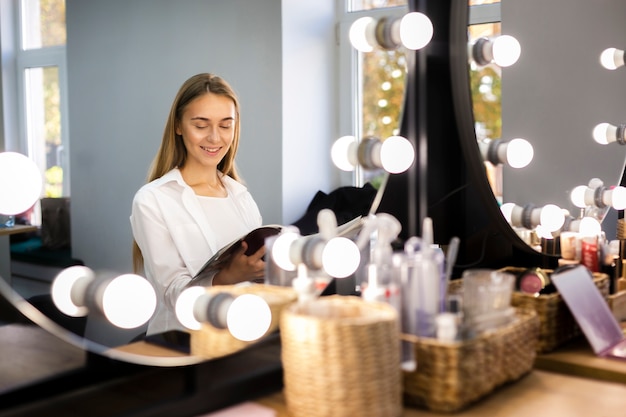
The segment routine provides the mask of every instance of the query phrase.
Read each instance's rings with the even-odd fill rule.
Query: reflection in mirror
[[[624,163],[624,152],[618,149],[622,136],[619,111],[625,105],[623,97],[616,89],[620,85],[618,71],[607,70],[600,64],[605,61],[610,69],[618,68],[623,59],[617,47],[625,32],[614,17],[623,13],[624,5],[618,1],[608,1],[573,11],[565,1],[552,2],[506,0],[495,4],[470,6],[470,45],[482,38],[495,39],[504,35],[512,35],[519,41],[521,52],[518,62],[506,68],[490,63],[482,66],[473,59],[471,48],[468,53],[476,133],[494,195],[505,211],[504,215],[518,234],[534,249],[558,255],[560,233],[584,233],[588,224],[595,223],[594,230],[601,222],[602,232],[607,241],[615,238],[616,227],[614,222],[621,211],[620,188],[610,191],[620,184]],[[525,168],[516,168],[510,164],[498,163],[497,151],[489,149],[495,140],[511,143],[517,138],[521,138],[532,144],[533,158]],[[560,208],[558,229],[547,227],[540,219],[541,212],[554,207]],[[572,191],[581,186],[587,189],[587,199],[578,204],[572,202]],[[542,25],[527,25],[541,14]],[[576,28],[594,28],[583,33]],[[558,58],[553,52],[558,44]],[[599,187],[593,184],[596,179],[600,182]],[[609,145],[599,146],[596,142]]]
[[[289,146],[275,145],[279,138],[293,136],[275,128],[291,118],[281,107],[282,73],[292,60],[283,58],[280,48],[273,48],[287,29],[281,25],[276,1],[246,3],[246,13],[232,13],[241,3],[231,2],[207,5],[202,1],[190,1],[186,7],[175,4],[149,5],[151,14],[144,14],[146,1],[134,2],[132,6],[125,1],[67,0],[67,65],[60,65],[54,76],[32,73],[45,86],[54,87],[55,94],[40,94],[53,102],[60,96],[61,111],[68,106],[73,115],[68,124],[52,130],[59,135],[45,139],[50,153],[45,163],[52,162],[56,168],[39,166],[49,183],[46,188],[55,198],[68,195],[70,178],[72,183],[72,252],[60,263],[36,275],[43,278],[35,288],[20,277],[5,295],[44,327],[72,340],[82,347],[113,357],[125,356],[135,362],[162,365],[190,363],[201,359],[173,349],[163,350],[156,345],[136,340],[146,328],[124,329],[114,326],[103,315],[92,312],[86,317],[69,317],[57,309],[49,295],[50,283],[64,267],[88,265],[98,274],[121,275],[130,270],[127,243],[131,240],[127,221],[132,194],[144,180],[151,152],[163,128],[153,120],[160,120],[173,89],[192,71],[214,70],[218,62],[220,72],[231,74],[240,91],[249,122],[243,129],[253,139],[245,144],[240,162],[251,188],[257,188],[264,214],[279,216],[282,209],[300,212],[287,206],[281,192],[293,190],[286,184],[292,176],[299,179],[288,200],[305,201],[301,194],[324,188],[315,183],[303,184],[303,176],[280,172],[285,166],[280,159]],[[368,63],[361,68],[365,87],[360,91],[376,95],[363,101],[364,106],[376,105],[354,130],[357,137],[373,136],[385,139],[396,135],[402,109],[406,64],[403,46],[391,51],[374,50],[372,55],[359,55]],[[330,14],[312,19],[307,13],[303,36],[330,56],[334,45],[334,2],[328,2]],[[234,20],[250,28],[214,46],[211,55],[197,53],[199,39],[214,39],[215,31],[221,31]],[[258,66],[252,78],[248,66],[230,58],[242,43],[259,46],[248,50],[247,63],[270,62],[277,64]],[[203,23],[179,29],[176,35],[162,33],[163,22],[172,18]],[[322,124],[333,125],[332,103],[314,103],[312,107],[331,110],[314,115]],[[297,77],[288,81],[317,78],[316,89],[325,90],[323,76],[310,77],[311,68],[299,68]],[[318,150],[317,137],[334,137],[326,131],[311,130],[312,141],[299,139],[298,147],[309,141]],[[312,168],[306,168],[307,161],[296,161],[303,166],[299,174],[321,167],[314,160]],[[46,111],[66,123],[67,115]],[[164,64],[163,55],[165,49],[171,53]],[[71,151],[67,139],[70,132],[73,138]],[[48,325],[50,318],[60,319],[55,324]],[[327,65],[319,65],[323,72],[327,76]],[[327,158],[328,145],[320,151]],[[407,4],[399,0],[386,5]],[[283,219],[269,218],[278,224]],[[70,215],[61,207],[58,212]],[[283,174],[282,183],[275,179]],[[72,171],[65,165],[71,161]],[[68,206],[70,197],[63,197]]]

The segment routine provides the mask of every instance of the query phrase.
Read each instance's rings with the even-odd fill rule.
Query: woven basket
[[[511,304],[516,307],[528,308],[533,309],[537,312],[540,322],[539,341],[537,347],[537,353],[546,353],[552,351],[566,342],[582,334],[580,329],[569,309],[558,292],[547,294],[542,294],[538,296],[515,291],[512,295]],[[609,278],[607,274],[601,273],[593,273],[593,278],[595,284],[603,295],[605,299],[608,299],[609,291]],[[523,272],[525,268],[508,267],[503,270],[516,274]],[[551,270],[545,270],[548,274],[552,272]]]
[[[294,304],[283,311],[280,324],[284,375],[284,391],[287,407],[291,417],[399,417],[402,409],[399,328],[398,315],[392,307],[383,303],[367,302],[355,296],[335,296],[322,297],[309,304]]]
[[[413,343],[418,368],[411,372],[403,371],[404,404],[441,412],[455,412],[487,395],[499,386],[518,379],[531,371],[536,355],[536,347],[539,328],[539,319],[533,310],[516,309],[516,319],[510,324],[482,334],[474,339],[450,343],[440,342],[436,339],[420,338],[410,335],[402,335],[403,339]]]
[[[191,331],[190,344],[191,354],[209,359],[219,357],[233,353],[246,347],[255,342],[242,341],[232,336],[228,329],[220,329],[205,323],[199,331]],[[297,299],[297,295],[293,289],[289,287],[285,287],[260,284],[251,284],[249,285],[229,285],[210,287],[205,288],[207,292],[213,294],[219,292],[226,292],[234,295],[253,294],[257,295],[264,299],[269,305],[272,317],[270,326],[266,333],[267,334],[277,330],[282,310]]]

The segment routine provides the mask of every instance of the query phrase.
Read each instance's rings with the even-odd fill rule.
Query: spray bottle
[[[393,216],[386,213],[380,213],[368,217],[356,243],[358,247],[362,248],[369,244],[370,252],[369,262],[365,266],[366,270],[361,284],[362,296],[365,300],[386,302],[394,307],[400,315],[401,310],[400,299],[400,283],[394,279],[392,271],[392,263],[393,249],[391,244],[398,236],[401,230],[401,223]]]

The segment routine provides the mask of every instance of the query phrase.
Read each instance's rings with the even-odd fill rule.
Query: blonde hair
[[[238,97],[230,85],[223,79],[216,75],[208,73],[202,73],[193,76],[186,80],[180,88],[173,102],[168,116],[160,146],[150,168],[147,181],[150,182],[160,177],[175,168],[183,168],[187,159],[187,151],[181,136],[176,134],[176,128],[187,105],[201,95],[210,93],[227,97],[233,101],[235,107],[234,136],[230,148],[218,166],[218,170],[237,181],[241,180],[236,168],[235,159],[239,144],[240,130],[240,109]],[[133,242],[133,269],[135,273],[140,273],[143,268],[143,255],[135,240]]]

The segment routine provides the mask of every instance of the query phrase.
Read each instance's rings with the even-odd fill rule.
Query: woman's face
[[[216,168],[228,151],[234,139],[236,112],[234,102],[228,97],[211,93],[206,93],[190,102],[186,107],[176,127],[176,134],[181,135],[188,154],[186,165],[197,165]]]

